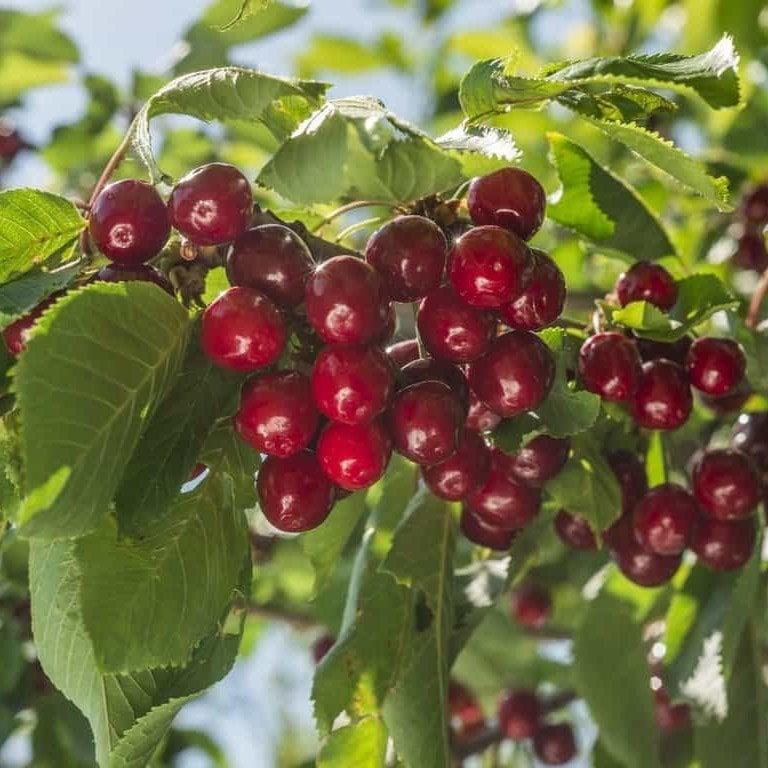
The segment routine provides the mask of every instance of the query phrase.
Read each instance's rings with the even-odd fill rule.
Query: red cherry
[[[10,354],[17,357],[25,351],[27,344],[38,321],[45,312],[56,300],[64,295],[65,291],[59,291],[51,295],[27,313],[9,325],[1,332],[7,349]]]
[[[622,503],[622,514],[631,514],[636,504],[648,489],[646,469],[640,458],[635,454],[628,451],[617,451],[608,455],[608,461],[620,486]]]
[[[652,488],[637,504],[634,511],[634,530],[638,541],[646,550],[661,555],[676,555],[682,553],[688,543],[699,515],[695,499],[683,487],[670,483]]]
[[[472,430],[483,433],[492,431],[501,421],[501,417],[495,413],[482,402],[473,391],[470,390],[469,409],[465,425],[466,429]]]
[[[174,187],[169,198],[168,207],[171,222],[175,228],[193,243],[200,245],[217,245],[233,241],[248,227],[253,207],[253,199],[250,184],[243,174],[232,165],[221,163],[209,163],[194,170],[181,179]]]
[[[754,230],[748,227],[738,238],[735,252],[732,257],[733,263],[741,269],[763,272],[768,266],[768,251],[764,234],[761,229]]]
[[[475,696],[467,687],[451,679],[449,683],[447,700],[448,712],[451,723],[451,737],[454,742],[461,742],[473,737],[483,728],[485,717],[481,707]]]
[[[642,371],[640,356],[636,346],[632,340],[617,332],[606,332],[593,335],[582,345],[579,356],[579,372],[587,390],[599,395],[604,400],[620,402],[629,400],[636,390],[641,377]]]
[[[714,571],[729,571],[741,568],[747,563],[753,552],[756,540],[756,528],[754,518],[726,521],[703,517],[699,521],[691,542],[691,548],[701,561]]]
[[[556,439],[544,434],[536,437],[515,453],[511,454],[497,453],[497,462],[509,478],[513,481],[534,487],[541,487],[561,471],[567,460],[570,449],[570,441],[566,439]]]
[[[477,432],[465,431],[463,438],[455,454],[442,463],[422,468],[422,474],[426,485],[436,496],[451,501],[458,501],[463,499],[473,490],[485,483],[491,468],[491,455],[482,437]]]
[[[444,285],[429,293],[421,302],[417,318],[417,327],[424,346],[434,357],[458,363],[468,362],[482,355],[488,348],[495,335],[496,323],[492,315],[487,312],[468,305],[461,300],[449,285]]]
[[[616,292],[622,308],[631,302],[645,301],[663,310],[670,310],[677,300],[678,289],[674,279],[664,267],[648,262],[636,262],[629,270],[620,276],[616,285]]]
[[[397,314],[393,303],[388,303],[382,311],[384,316],[378,332],[372,337],[371,342],[379,346],[382,346],[389,343],[395,334],[398,326]]]
[[[445,265],[447,242],[443,233],[435,223],[423,216],[409,215],[395,218],[376,231],[368,241],[365,252],[366,261],[378,272],[392,300],[400,302],[411,302],[422,297],[439,286]]]
[[[545,253],[537,249],[531,249],[534,259],[533,271],[529,284],[518,298],[501,308],[501,316],[505,323],[515,329],[535,331],[545,327],[556,321],[562,313],[566,297],[566,285],[563,273],[551,258]]]
[[[315,664],[319,664],[335,644],[337,638],[327,633],[325,633],[316,639],[312,645],[312,656]]]
[[[554,383],[555,363],[549,348],[534,334],[524,331],[510,331],[494,340],[488,352],[470,364],[469,371],[470,386],[482,401],[496,413],[504,417],[511,417],[536,408],[544,401]]]
[[[743,380],[733,391],[726,395],[718,397],[713,397],[705,395],[700,396],[703,405],[719,415],[726,415],[739,412],[752,395],[752,391],[746,380]]]
[[[394,390],[394,377],[390,361],[380,348],[371,346],[358,346],[342,347],[330,346],[324,348],[317,356],[311,375],[312,395],[320,411],[332,420],[348,424],[358,424],[367,423],[384,410]]]
[[[685,367],[688,351],[691,347],[692,341],[690,337],[685,336],[674,342],[663,342],[642,338],[635,338],[634,340],[643,362],[660,359],[668,359]]]
[[[415,339],[409,339],[394,343],[386,348],[386,353],[396,368],[401,368],[410,363],[419,359],[420,353],[418,341]]]
[[[684,703],[671,704],[669,696],[664,688],[659,688],[654,691],[655,717],[657,725],[661,730],[667,731],[680,729],[690,727],[691,719],[690,707]]]
[[[611,555],[618,567],[629,580],[643,587],[656,587],[669,582],[679,567],[681,560],[681,555],[671,556],[660,555],[645,550],[635,538],[631,517],[622,517],[611,529],[610,540],[606,539],[610,549]]]
[[[481,226],[470,230],[454,242],[448,257],[448,273],[452,284],[460,298],[470,305],[483,308],[498,308],[515,300],[529,284],[533,270],[533,257],[525,243],[512,233],[495,226]]]
[[[317,429],[319,415],[312,400],[309,379],[297,371],[283,371],[263,375],[247,382],[243,388],[240,407],[234,418],[235,430],[245,441],[260,453],[281,457],[286,457],[301,451],[309,445]]]
[[[739,210],[739,215],[750,223],[761,227],[768,224],[768,185],[761,184],[756,186],[743,196]]]
[[[597,549],[597,544],[595,536],[585,518],[579,516],[573,515],[565,510],[560,510],[557,515],[554,522],[555,531],[562,542],[572,549],[583,551],[591,551]]]
[[[572,727],[568,723],[547,724],[539,728],[534,736],[533,744],[535,753],[538,759],[546,765],[562,765],[572,760],[576,754],[576,745]]]
[[[510,229],[526,241],[540,228],[544,218],[546,198],[543,188],[533,176],[520,168],[508,167],[472,180],[467,191],[467,204],[472,221],[477,225],[493,224]]]
[[[424,381],[437,381],[445,384],[457,395],[464,411],[468,410],[470,397],[469,390],[469,385],[463,372],[457,367],[447,362],[428,357],[419,359],[406,365],[399,371],[398,380],[398,389],[403,389],[413,384]]]
[[[389,427],[395,449],[402,455],[418,464],[425,465],[438,464],[454,454],[460,443],[465,415],[458,397],[447,385],[436,381],[424,381],[412,385],[398,392],[387,414]]]
[[[170,232],[168,213],[164,202],[152,185],[136,179],[126,179],[108,185],[100,192],[91,208],[89,222],[90,235],[99,251],[111,260],[119,263],[136,265],[147,261],[158,254],[168,239]]]
[[[256,227],[243,232],[229,248],[226,264],[227,276],[231,285],[240,285],[259,290],[280,306],[292,308],[304,301],[305,282],[315,266],[309,249],[301,238],[287,227],[275,224]]]
[[[507,738],[518,741],[532,738],[537,730],[542,712],[540,702],[535,692],[529,689],[512,689],[504,694],[498,704],[498,721],[502,734]]]
[[[223,293],[207,307],[203,315],[201,338],[201,345],[206,355],[218,366],[242,372],[250,372],[274,363],[280,356],[286,341],[286,329],[279,310],[267,297],[251,289],[242,287],[232,287]]]
[[[693,406],[693,398],[686,374],[682,367],[670,361],[662,359],[643,364],[642,375],[631,405],[632,416],[637,424],[648,429],[663,430],[673,430],[681,426],[687,421]]]
[[[743,379],[746,369],[746,359],[743,348],[734,340],[722,338],[702,337],[695,340],[691,346],[687,356],[686,367],[691,385],[710,396],[722,396],[731,392]]]
[[[117,283],[124,282],[149,282],[155,284],[173,297],[174,291],[172,284],[165,274],[153,266],[146,264],[131,265],[131,264],[124,265],[113,263],[101,268],[94,277],[95,282]]]
[[[330,344],[365,344],[382,331],[386,324],[389,307],[383,285],[373,268],[360,259],[346,255],[332,257],[318,266],[307,281],[305,293],[307,319],[323,341]]]
[[[552,612],[552,601],[549,593],[546,589],[534,584],[524,584],[513,591],[511,598],[512,616],[518,624],[529,629],[537,630],[542,628],[548,621]]]
[[[488,522],[483,518],[471,510],[465,507],[462,511],[460,526],[463,534],[471,543],[497,551],[505,551],[509,549],[519,530],[511,530],[494,525]]]
[[[732,430],[731,437],[731,447],[747,455],[753,462],[755,467],[763,474],[768,468],[768,411],[741,414]]]
[[[21,150],[28,148],[27,143],[23,140],[18,131],[12,122],[6,119],[0,119],[0,161],[6,164],[10,163]]]
[[[706,513],[711,517],[722,520],[732,520],[749,517],[760,500],[760,490],[758,477],[746,455],[732,450],[712,450],[705,453],[694,467],[692,479],[694,493],[698,502]]]
[[[287,458],[267,457],[260,467],[257,480],[257,488],[261,509],[268,521],[279,530],[294,533],[312,529],[320,525],[328,516],[334,500],[334,486],[322,471],[314,454],[308,451],[303,451]]]

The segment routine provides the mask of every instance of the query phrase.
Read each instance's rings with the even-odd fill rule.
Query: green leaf
[[[517,146],[511,133],[503,129],[489,126],[472,126],[464,124],[438,137],[435,141],[442,149],[454,152],[461,165],[463,174],[468,177],[479,176],[509,165],[519,159],[522,153]]]
[[[602,248],[618,251],[635,259],[653,261],[675,253],[675,249],[660,222],[632,187],[602,167],[581,147],[560,134],[550,133],[548,137],[552,161],[560,177],[562,188],[556,202],[548,206],[548,216],[560,224],[570,228]]]
[[[305,2],[291,2],[276,0],[245,0],[216,0],[206,8],[201,18],[201,22],[220,31],[226,43],[231,46],[244,44],[270,35],[293,24],[305,16],[310,8]]]
[[[13,51],[0,51],[0,105],[13,105],[27,92],[32,89],[65,82],[68,77],[68,71],[66,66],[59,62],[45,60]]]
[[[183,308],[155,285],[135,283],[111,284],[97,283],[63,297],[41,319],[27,349],[18,362],[14,383],[22,419],[21,436],[27,499],[17,518],[26,535],[47,538],[81,535],[95,528],[108,507],[127,463],[152,412],[167,393],[179,367],[187,339],[188,317]]]
[[[91,768],[94,763],[94,745],[88,722],[73,704],[57,691],[38,698],[35,706],[37,721],[32,737],[32,743],[35,766],[41,768]]]
[[[85,226],[85,222],[76,208],[69,200],[49,193],[31,189],[15,189],[0,193],[0,282],[5,282],[40,265],[52,267],[71,254],[71,247]]]
[[[384,724],[377,718],[367,717],[354,724],[345,726],[333,731],[321,748],[317,761],[317,768],[347,768],[353,764],[356,768],[384,768],[387,748],[387,733]]]
[[[302,76],[315,76],[319,73],[331,71],[346,74],[355,74],[381,68],[395,68],[403,69],[406,63],[402,57],[393,56],[389,39],[386,34],[377,40],[364,42],[339,35],[315,34],[295,61]]]
[[[0,693],[4,698],[12,693],[20,679],[26,665],[22,649],[22,638],[19,623],[8,613],[3,610],[0,614]]]
[[[60,10],[49,10],[38,13],[29,13],[5,8],[0,11],[0,51],[13,51],[24,54],[33,58],[66,63],[76,63],[79,59],[78,49],[71,39],[57,28],[56,24]]]

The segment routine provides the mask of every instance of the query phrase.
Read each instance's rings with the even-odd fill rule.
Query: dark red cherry
[[[637,454],[627,451],[620,450],[612,453],[607,457],[609,463],[619,484],[621,492],[622,514],[630,514],[639,500],[644,496],[648,489],[647,476],[645,466]]]
[[[396,368],[401,368],[410,363],[419,359],[420,355],[418,340],[414,338],[397,342],[387,347],[385,351],[388,356]]]
[[[514,454],[497,453],[497,461],[503,470],[511,480],[534,487],[541,487],[561,471],[567,460],[570,449],[570,441],[566,439],[556,439],[544,434],[534,438]]]
[[[236,432],[258,452],[279,457],[286,457],[301,451],[309,445],[317,429],[319,414],[312,399],[309,379],[298,371],[281,371],[260,376],[249,381],[244,385],[239,409],[234,418]]]
[[[319,265],[307,281],[305,295],[307,318],[319,337],[328,344],[365,344],[382,332],[387,320],[389,305],[383,285],[373,268],[355,256],[342,255],[333,257]]]
[[[250,184],[243,174],[232,165],[221,163],[209,163],[194,170],[181,179],[174,187],[169,198],[168,207],[171,224],[190,241],[198,245],[218,245],[232,241],[245,231],[250,221],[253,205],[253,199]]]
[[[250,229],[239,235],[228,250],[226,265],[227,276],[231,285],[242,285],[261,291],[279,306],[290,308],[297,306],[304,300],[305,283],[314,266],[312,255],[303,240],[289,228],[274,223]]]
[[[679,567],[681,560],[681,555],[667,556],[661,555],[645,550],[635,537],[634,530],[631,517],[622,517],[611,529],[611,537],[606,539],[610,549],[611,555],[619,569],[630,581],[644,587],[656,587],[669,582]]]
[[[633,512],[635,534],[639,543],[648,551],[661,555],[676,555],[682,553],[688,544],[699,515],[696,502],[692,495],[679,485],[669,483],[653,487],[638,503]]]
[[[203,315],[201,338],[201,345],[207,356],[218,366],[242,372],[250,372],[274,363],[282,352],[286,339],[285,325],[277,307],[263,294],[245,287],[232,287],[223,293],[207,307]]]
[[[468,305],[459,298],[450,285],[444,285],[434,290],[423,299],[420,305],[417,318],[417,326],[422,342],[432,356],[457,363],[465,363],[475,359],[486,351],[495,335],[496,321],[490,313]]]
[[[409,386],[397,393],[387,413],[389,429],[396,451],[417,464],[426,465],[436,464],[446,460],[455,453],[461,441],[465,413],[458,397],[447,385],[436,381],[424,381]]]
[[[488,522],[482,517],[465,506],[462,511],[460,526],[463,535],[471,542],[477,545],[497,551],[505,551],[509,549],[520,529],[507,529]]]
[[[713,397],[706,395],[701,395],[701,400],[704,405],[717,414],[722,415],[727,415],[739,412],[752,395],[752,390],[747,381],[743,380],[733,391],[726,395],[718,397]]]
[[[676,341],[667,343],[643,338],[638,338],[634,339],[643,362],[660,359],[668,359],[684,367],[686,364],[687,355],[692,343],[691,337],[685,336]]]
[[[456,453],[442,463],[422,468],[422,474],[426,485],[436,496],[451,501],[463,500],[471,491],[485,483],[491,468],[491,455],[483,439],[477,432],[465,431]]]
[[[530,239],[540,227],[544,219],[546,200],[545,192],[539,182],[530,174],[520,168],[511,167],[501,169],[481,177],[473,179],[467,191],[467,204],[472,221],[477,225],[494,224],[511,230],[525,240]]]
[[[469,385],[463,372],[456,366],[448,362],[426,357],[417,360],[404,366],[398,373],[398,389],[403,389],[413,384],[424,381],[437,381],[445,384],[458,396],[465,414],[468,410],[470,396]]]
[[[314,453],[303,451],[287,458],[267,457],[260,467],[256,485],[262,511],[269,522],[280,531],[295,533],[313,529],[322,523],[329,514],[335,496],[333,484],[322,471]]]
[[[384,410],[394,391],[394,375],[390,361],[380,348],[372,346],[327,346],[319,353],[314,364],[311,377],[312,395],[320,411],[332,420],[348,424],[358,424],[367,423]]]
[[[725,521],[706,517],[701,517],[691,540],[691,548],[701,561],[714,571],[729,571],[741,568],[747,563],[753,552],[756,540],[756,529],[754,517]]]
[[[544,765],[562,765],[572,760],[576,754],[576,745],[572,727],[566,723],[558,723],[541,726],[534,736],[533,743],[535,755]]]
[[[666,269],[660,265],[649,262],[636,262],[630,269],[619,277],[616,286],[616,292],[622,308],[631,302],[645,301],[663,310],[669,310],[676,303],[678,291],[674,279]]]
[[[117,283],[124,282],[151,282],[173,296],[175,292],[170,281],[165,274],[153,266],[146,264],[131,265],[131,264],[124,265],[113,263],[101,268],[94,277],[95,282]]]
[[[746,359],[744,351],[740,344],[729,338],[699,337],[693,342],[687,355],[686,368],[691,385],[705,394],[716,397],[726,395],[741,383],[746,370]]]
[[[692,482],[695,496],[704,511],[711,517],[722,520],[733,520],[748,517],[752,514],[761,497],[758,477],[746,455],[734,450],[712,450],[706,452],[696,464],[693,471]]]
[[[381,322],[379,330],[372,338],[371,343],[382,346],[389,343],[395,334],[398,326],[397,314],[393,303],[388,303],[382,311],[383,320]]]
[[[21,150],[28,148],[28,145],[21,136],[13,123],[6,119],[0,119],[0,161],[6,164],[11,162]]]
[[[476,735],[483,728],[485,717],[479,702],[473,693],[466,686],[451,679],[448,688],[447,704],[451,730],[451,739],[453,743],[460,743]]]
[[[511,596],[511,602],[512,616],[517,623],[526,628],[535,630],[540,629],[548,622],[552,612],[552,600],[549,591],[535,584],[524,584],[514,590]]]
[[[398,217],[387,223],[373,234],[366,245],[365,254],[366,261],[378,272],[392,300],[400,302],[413,302],[439,286],[445,265],[447,246],[446,238],[440,228],[433,221],[421,216],[409,215]]]
[[[324,473],[338,486],[346,490],[354,491],[369,487],[382,477],[390,460],[392,449],[392,444],[382,420],[376,419],[370,423],[353,425],[331,422],[322,430],[317,445],[317,458]]]
[[[158,254],[168,239],[170,232],[168,213],[164,202],[153,186],[146,182],[134,179],[126,179],[108,185],[100,192],[91,208],[89,219],[89,232],[98,250],[108,258],[118,263],[136,265],[147,261]]]
[[[642,375],[631,405],[632,416],[637,424],[648,429],[661,430],[673,430],[681,426],[687,421],[693,406],[692,394],[685,371],[682,367],[670,361],[662,359],[643,364]]]
[[[565,545],[575,550],[590,551],[597,549],[597,542],[594,534],[585,518],[571,514],[565,510],[560,510],[555,518],[554,525],[557,535]]]
[[[312,656],[315,664],[319,664],[335,644],[337,638],[327,633],[325,633],[316,639],[312,645]]]
[[[751,224],[762,227],[768,224],[768,185],[761,184],[754,187],[745,194],[742,198],[739,210],[740,216]]]
[[[691,722],[691,718],[690,707],[684,703],[673,704],[670,699],[668,694],[664,688],[659,688],[654,691],[655,718],[657,725],[660,729],[665,731],[676,730],[689,727]]]
[[[496,338],[488,351],[469,365],[469,380],[471,388],[484,403],[500,416],[511,417],[536,408],[544,401],[554,383],[555,363],[549,348],[535,335],[526,331],[511,331]]]
[[[469,409],[465,425],[467,430],[468,429],[483,433],[492,431],[501,421],[501,417],[495,413],[482,402],[473,391],[470,390]]]
[[[535,331],[555,322],[562,313],[566,297],[566,285],[563,273],[551,258],[545,253],[537,249],[531,249],[534,259],[534,266],[530,281],[520,296],[510,303],[501,307],[501,316],[505,323],[515,329]]]
[[[532,738],[537,730],[542,713],[539,699],[534,690],[520,688],[507,691],[501,698],[498,705],[498,719],[500,730],[505,737],[516,741],[520,741]]]
[[[739,235],[736,244],[736,249],[732,256],[733,264],[742,269],[763,272],[768,266],[768,250],[763,232],[759,229],[748,228]]]
[[[617,332],[603,332],[591,337],[582,345],[579,356],[579,372],[587,390],[599,395],[604,400],[620,402],[629,400],[635,392],[641,379],[642,367],[639,353],[636,346],[632,340]]]
[[[16,358],[24,352],[37,322],[49,307],[59,298],[64,295],[64,291],[59,291],[46,298],[30,311],[9,325],[1,332],[8,352]]]
[[[470,305],[483,308],[498,308],[515,300],[529,284],[533,270],[533,257],[526,244],[515,235],[502,228],[494,226],[481,226],[470,230],[454,242],[448,257],[448,274],[451,282],[460,298]]]
[[[731,431],[731,447],[747,455],[753,462],[755,467],[762,473],[768,470],[768,411],[742,413]]]

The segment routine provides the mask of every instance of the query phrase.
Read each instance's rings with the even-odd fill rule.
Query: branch
[[[763,273],[758,283],[754,294],[751,299],[747,313],[745,323],[748,328],[753,329],[757,323],[762,303],[768,293],[768,268]]]

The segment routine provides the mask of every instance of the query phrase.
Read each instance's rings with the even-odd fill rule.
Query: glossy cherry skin
[[[548,590],[534,584],[525,584],[515,589],[511,597],[511,603],[512,615],[515,621],[522,626],[532,630],[541,629],[548,621],[552,612],[552,601]]]
[[[418,340],[414,338],[397,342],[387,347],[385,351],[387,355],[396,368],[401,368],[410,363],[419,359],[420,355]]]
[[[652,360],[667,359],[685,367],[688,352],[691,346],[692,341],[690,337],[685,336],[674,342],[667,343],[643,338],[638,338],[634,339],[643,362],[647,362]]]
[[[546,724],[539,728],[534,736],[533,743],[536,758],[546,765],[562,765],[572,760],[576,754],[576,745],[572,727],[568,723]]]
[[[571,514],[565,510],[560,510],[555,518],[554,525],[557,535],[566,546],[579,551],[592,551],[598,548],[596,538],[585,518]]]
[[[636,262],[630,269],[619,277],[616,286],[616,292],[622,308],[631,302],[645,301],[663,310],[670,310],[677,300],[678,289],[674,279],[666,269],[660,265],[647,262]]]
[[[460,523],[461,532],[469,541],[479,546],[488,548],[497,551],[505,551],[509,549],[520,529],[507,529],[488,522],[482,517],[465,506],[462,511]]]
[[[641,359],[637,348],[632,340],[617,332],[606,332],[596,334],[585,341],[581,348],[579,356],[579,372],[586,389],[598,395],[605,400],[617,402],[629,401],[636,390],[642,374]]]
[[[126,179],[108,185],[100,192],[91,208],[89,220],[89,232],[98,250],[109,259],[118,263],[136,265],[147,261],[158,254],[168,239],[170,232],[170,224],[166,205],[153,186],[140,180]]]
[[[467,191],[467,204],[472,221],[477,225],[496,225],[509,229],[524,240],[530,239],[540,227],[544,219],[546,200],[545,192],[539,182],[530,174],[520,168],[508,167],[472,180]]]
[[[504,322],[512,328],[533,331],[541,329],[555,322],[562,313],[567,293],[564,275],[552,259],[545,253],[537,249],[531,249],[534,259],[533,272],[529,283],[517,299],[501,308],[501,316]]]
[[[245,231],[250,221],[253,205],[253,199],[250,184],[243,174],[232,165],[221,163],[210,163],[197,168],[181,179],[174,187],[169,198],[168,207],[171,224],[190,241],[198,245],[218,245],[232,241]]]
[[[468,305],[459,298],[450,285],[444,285],[434,290],[423,299],[420,305],[417,318],[417,325],[420,337],[424,345],[433,357],[456,363],[464,363],[472,361],[487,351],[495,335],[496,321],[490,313]]]
[[[712,518],[723,520],[734,520],[750,517],[760,499],[760,486],[758,477],[751,463],[746,455],[734,450],[712,450],[705,453],[696,464],[693,470],[692,479],[694,494],[702,509]]]
[[[322,340],[330,344],[365,344],[381,333],[387,323],[389,306],[383,284],[374,269],[363,261],[353,256],[343,255],[333,257],[319,265],[307,280],[305,292],[306,309],[308,321]]]
[[[48,297],[30,311],[6,327],[2,332],[3,339],[9,353],[15,357],[24,352],[37,322],[49,307],[59,298],[65,294],[62,290]]]
[[[312,395],[320,411],[330,419],[347,424],[363,424],[369,422],[385,409],[394,391],[394,375],[391,363],[384,352],[376,346],[327,346],[319,353],[314,364],[311,377]]]
[[[661,430],[671,430],[679,428],[687,421],[693,406],[693,398],[686,374],[682,367],[670,361],[662,359],[643,364],[642,375],[631,405],[632,416],[637,424],[648,429]]]
[[[113,263],[101,268],[93,278],[94,282],[118,283],[123,282],[149,282],[156,285],[173,297],[174,289],[168,277],[158,269],[148,264],[130,265],[124,265]]]
[[[752,390],[745,378],[733,391],[726,395],[718,397],[713,397],[705,395],[701,395],[701,400],[704,406],[716,413],[722,415],[726,415],[739,412],[752,395]]]
[[[319,664],[332,648],[335,645],[336,639],[333,635],[326,633],[316,639],[312,645],[312,656],[315,664]]]
[[[654,697],[655,717],[657,725],[661,730],[667,731],[680,729],[690,727],[691,719],[690,707],[684,703],[673,704],[670,700],[669,696],[664,688],[659,688],[654,691]]]
[[[742,413],[731,431],[731,447],[747,455],[759,472],[764,473],[768,468],[768,411]]]
[[[768,185],[764,184],[760,184],[751,189],[748,193],[743,196],[739,209],[740,216],[752,224],[759,227],[765,226],[768,222]]]
[[[422,475],[427,486],[437,497],[452,501],[463,500],[472,491],[485,483],[491,468],[491,454],[483,439],[477,432],[465,431],[456,453],[442,463],[422,468]]]
[[[637,540],[646,550],[661,555],[674,555],[681,554],[688,544],[699,516],[699,512],[694,497],[679,485],[668,483],[652,488],[636,505],[633,514],[634,529]]]
[[[286,342],[286,329],[281,315],[276,306],[264,295],[251,289],[242,287],[232,287],[223,293],[207,307],[203,316],[200,342],[205,353],[216,365],[240,372],[250,372],[274,363],[279,357]]]
[[[492,431],[501,421],[501,417],[495,413],[482,402],[473,391],[470,391],[469,408],[465,426],[468,429],[483,433]]]
[[[732,259],[735,265],[742,269],[761,272],[768,268],[768,249],[763,231],[748,229],[738,237]]]
[[[485,721],[485,716],[477,699],[467,687],[451,679],[448,689],[447,703],[450,722],[452,743],[460,743],[467,739],[471,738],[481,730]]]
[[[321,469],[314,453],[303,451],[287,458],[267,457],[260,467],[256,485],[262,511],[269,522],[276,528],[285,532],[297,533],[315,528],[327,518],[335,498],[334,486]]]
[[[714,571],[732,571],[743,567],[749,560],[755,547],[756,537],[756,525],[753,517],[737,520],[724,521],[706,517],[701,517],[691,540],[691,548],[700,560]]]
[[[544,434],[534,438],[514,454],[505,454],[497,453],[497,461],[511,480],[533,487],[541,487],[561,471],[567,460],[570,449],[570,441],[566,439],[556,439]]]
[[[317,458],[324,473],[339,487],[351,491],[360,490],[371,486],[382,477],[388,465],[392,451],[392,444],[382,419],[377,419],[369,423],[351,425],[332,422],[325,427],[320,435],[317,445]]]
[[[242,285],[261,291],[279,306],[292,309],[304,300],[305,284],[314,267],[312,255],[303,240],[289,228],[274,223],[250,229],[242,233],[229,248],[226,263],[227,276],[231,285]]]
[[[445,361],[438,360],[426,356],[404,366],[398,373],[398,389],[403,389],[413,384],[424,381],[437,381],[446,384],[458,397],[463,409],[466,415],[469,405],[470,394],[469,385],[465,375],[458,367]]]
[[[235,429],[240,436],[258,452],[284,458],[299,452],[309,445],[317,430],[319,415],[312,398],[309,379],[298,371],[282,371],[262,375],[247,382],[243,387],[239,409],[234,418]]]
[[[529,284],[533,271],[533,257],[526,244],[515,235],[499,227],[493,226],[482,226],[470,230],[454,242],[448,257],[448,275],[457,294],[466,303],[479,308],[498,308],[515,300]]]
[[[681,555],[671,556],[660,555],[645,550],[635,537],[633,522],[631,517],[622,517],[611,529],[611,536],[605,539],[610,548],[611,555],[619,569],[630,581],[644,587],[656,587],[669,582],[679,567],[681,560]]]
[[[705,394],[716,397],[726,395],[740,384],[746,371],[746,359],[744,351],[740,344],[731,339],[708,337],[700,337],[693,342],[687,355],[686,368],[691,385]]]
[[[398,326],[397,314],[393,303],[387,303],[382,311],[384,318],[379,330],[371,339],[371,343],[381,346],[388,344],[394,336]]]
[[[620,486],[623,514],[630,514],[639,500],[644,496],[648,489],[646,469],[640,458],[635,454],[628,451],[617,451],[610,454],[607,459]]]
[[[447,246],[445,235],[435,223],[423,216],[409,215],[395,218],[376,231],[370,238],[365,249],[365,259],[379,274],[391,299],[398,302],[411,302],[421,298],[439,286],[445,266]]]
[[[508,691],[501,698],[498,705],[498,720],[501,731],[505,737],[517,741],[533,738],[538,727],[542,713],[539,699],[534,690],[520,688]]]
[[[480,399],[496,413],[503,417],[511,417],[536,408],[544,401],[554,383],[555,363],[549,348],[535,335],[526,331],[511,331],[494,339],[488,352],[470,364],[469,371],[470,386]]]

